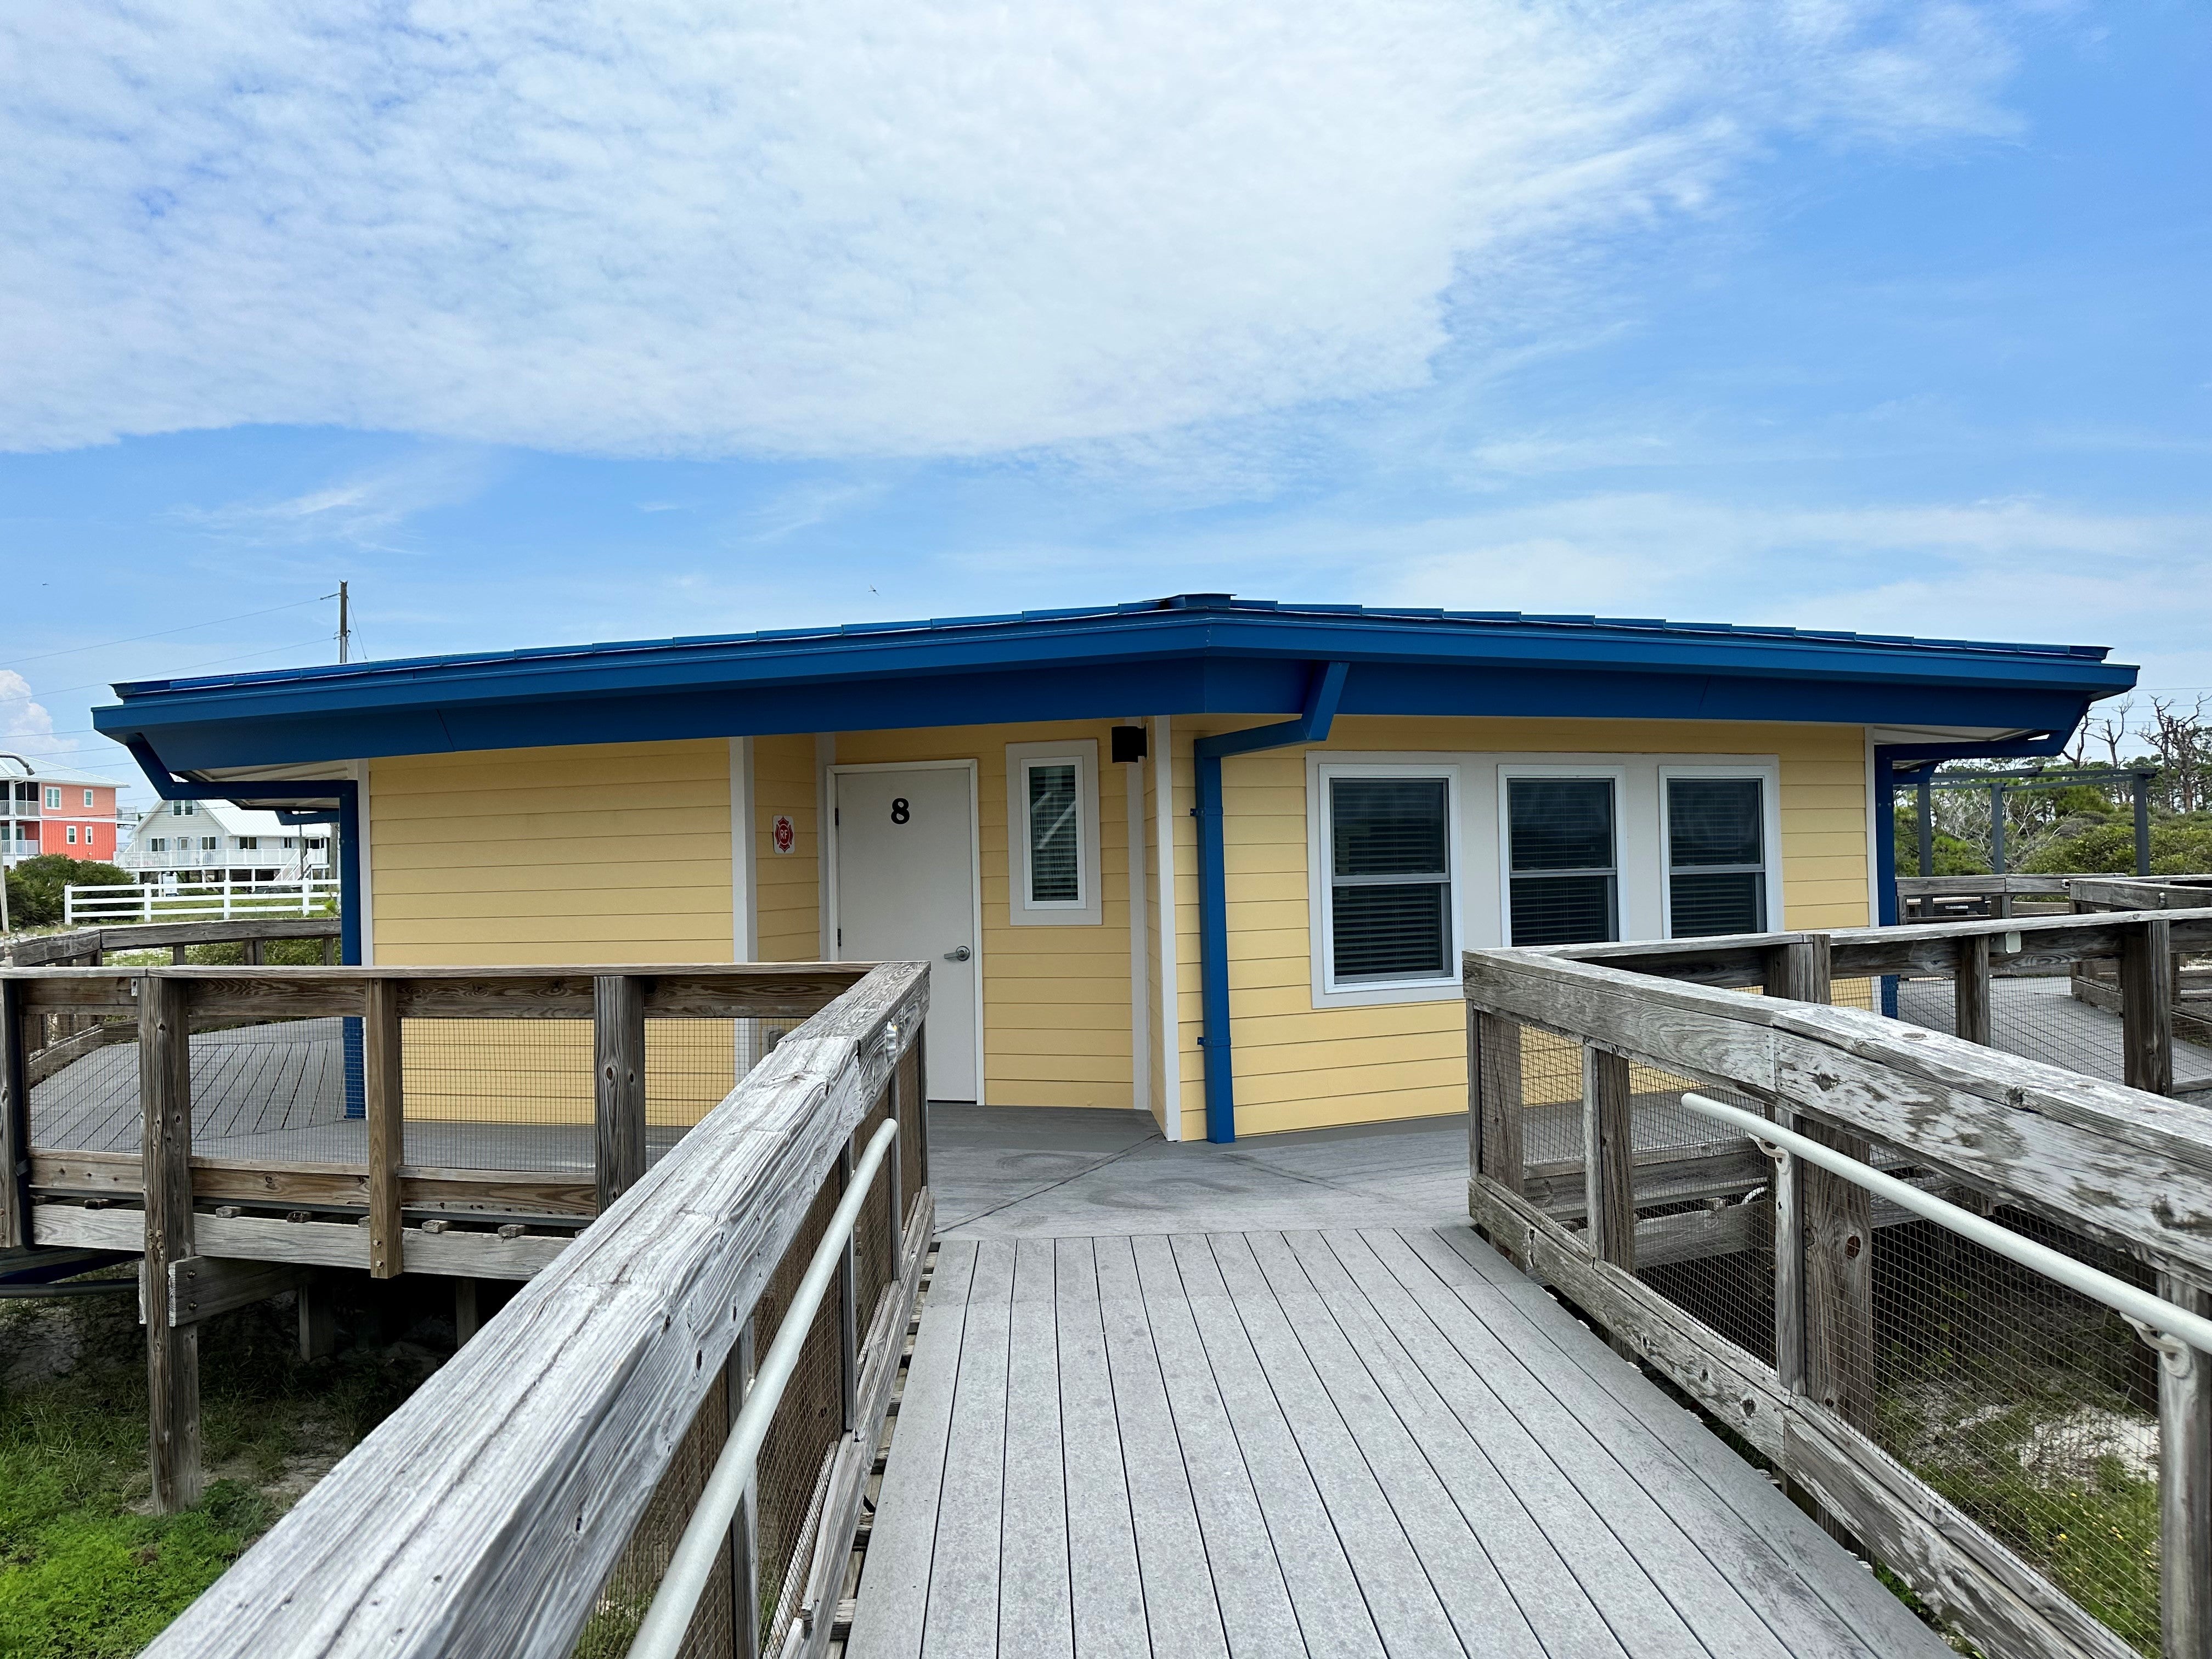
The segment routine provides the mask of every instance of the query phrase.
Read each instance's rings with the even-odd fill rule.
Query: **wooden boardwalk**
[[[967,1656],[1940,1656],[1950,1650],[1758,1474],[1465,1228],[946,1241],[927,1296],[860,1583],[849,1659],[967,1659]]]

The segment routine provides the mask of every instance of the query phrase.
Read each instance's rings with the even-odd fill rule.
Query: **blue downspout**
[[[1319,665],[1301,715],[1292,720],[1197,739],[1194,746],[1198,829],[1198,858],[1204,1094],[1207,1139],[1223,1145],[1235,1141],[1235,1096],[1229,984],[1222,762],[1225,756],[1326,740],[1342,695],[1350,665],[1338,661]]]
[[[336,799],[335,811],[281,813],[288,823],[334,822],[337,830],[340,891],[340,956],[343,965],[361,965],[362,956],[358,786],[353,780],[283,781],[227,784],[194,783],[174,776],[144,738],[124,739],[158,798],[166,800],[235,800],[241,795],[256,800]],[[365,1116],[365,1077],[361,1019],[347,1017],[343,1024],[347,1117]]]

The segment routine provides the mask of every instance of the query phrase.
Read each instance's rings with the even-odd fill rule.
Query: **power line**
[[[328,601],[337,595],[325,595],[282,605],[152,633],[21,659],[11,664],[0,664],[0,672],[17,670],[24,664],[41,661],[64,655],[80,653],[219,625]]]
[[[313,639],[269,648],[261,651],[188,665],[173,672],[176,674],[188,673],[195,669],[252,659],[286,651],[297,650],[322,642],[323,635]],[[0,704],[18,702],[33,702],[44,698],[64,696],[74,691],[101,689],[112,684],[102,680],[73,687],[55,689],[0,697]]]

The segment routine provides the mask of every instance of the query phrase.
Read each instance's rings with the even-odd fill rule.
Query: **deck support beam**
[[[156,974],[138,979],[141,1086],[144,1109],[143,1151],[144,1210],[142,1289],[147,1340],[151,1483],[155,1508],[173,1514],[194,1506],[203,1496],[198,1323],[174,1319],[169,1290],[172,1266],[194,1255],[191,1178],[191,1091],[188,985]]]

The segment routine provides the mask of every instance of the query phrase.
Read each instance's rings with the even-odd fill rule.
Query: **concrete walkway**
[[[1370,1226],[1466,1226],[1467,1127],[1464,1115],[1254,1137],[1227,1146],[1164,1140],[1148,1115],[1113,1109],[984,1107],[933,1105],[928,1132],[940,1237],[950,1238],[1128,1236],[1173,1232],[1200,1225],[1207,1231],[1258,1231]]]

